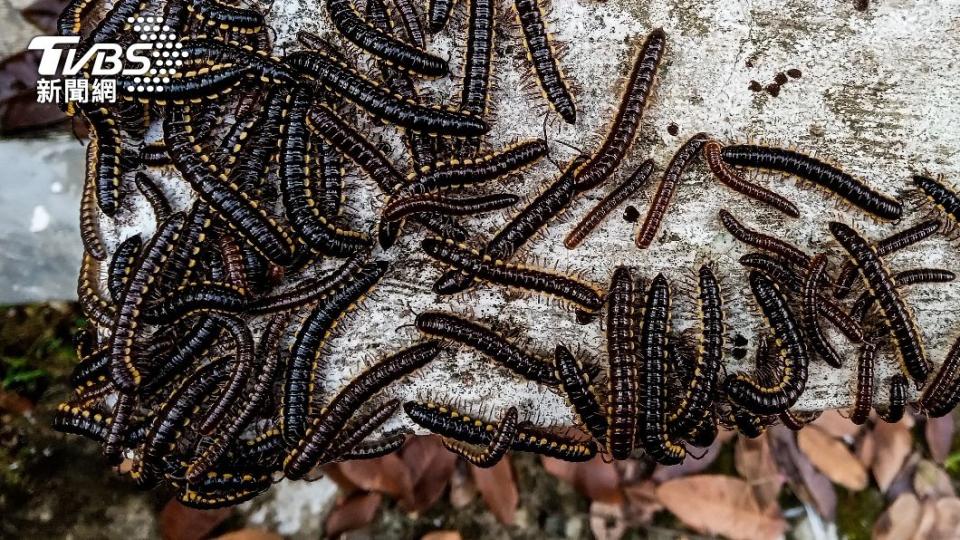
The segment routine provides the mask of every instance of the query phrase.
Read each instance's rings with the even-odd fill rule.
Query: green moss
[[[838,498],[836,524],[841,537],[852,540],[866,540],[870,538],[873,525],[884,509],[885,503],[883,496],[875,489],[867,489],[855,492],[848,491],[837,485],[837,494]]]

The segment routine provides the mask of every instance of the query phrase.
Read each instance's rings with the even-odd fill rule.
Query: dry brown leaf
[[[957,531],[960,531],[960,499],[951,497],[938,500],[934,503],[937,515],[936,521],[930,537],[933,538],[949,538],[951,534],[955,535]]]
[[[590,511],[590,526],[594,536],[598,540],[618,540],[626,533],[627,525],[624,516],[623,506],[620,504],[612,504],[596,501],[591,504]]]
[[[873,430],[878,451],[871,466],[872,473],[882,492],[886,492],[892,482],[903,465],[912,448],[912,438],[906,420],[894,424],[880,422]]]
[[[779,466],[781,472],[786,476],[794,491],[800,499],[812,505],[821,516],[828,520],[833,520],[836,511],[837,499],[836,491],[831,481],[824,475],[816,470],[808,458],[798,449],[794,432],[781,425],[777,425],[767,431],[773,455]]]
[[[629,525],[634,526],[641,526],[650,524],[653,520],[655,514],[664,508],[656,497],[656,484],[650,480],[625,486],[623,488],[627,503],[627,520]]]
[[[431,461],[440,456],[455,456],[443,447],[440,437],[435,435],[428,435],[426,436],[416,436],[408,438],[403,448],[400,450],[399,455],[407,465],[413,483],[416,484],[420,479],[432,466]]]
[[[915,451],[910,454],[905,462],[890,484],[885,493],[887,500],[894,500],[902,494],[909,492],[913,493],[913,482],[916,469],[921,460],[919,452]]]
[[[326,520],[324,527],[324,535],[329,538],[337,536],[343,532],[361,528],[372,523],[382,502],[382,495],[378,493],[359,493],[346,499],[331,511]]]
[[[390,454],[376,459],[348,461],[339,464],[339,470],[348,480],[363,490],[380,492],[401,500],[406,504],[412,504],[413,498],[413,487],[409,471],[403,461],[395,454]]]
[[[216,538],[216,540],[282,540],[282,538],[279,534],[261,529],[249,528],[229,532]]]
[[[421,540],[462,540],[461,534],[457,531],[443,530],[445,531],[434,531],[424,534],[421,538]]]
[[[592,460],[581,463],[572,463],[546,457],[542,457],[542,462],[547,472],[573,485],[575,489],[591,500],[613,504],[622,504],[623,496],[620,486],[620,479],[615,465],[611,462],[604,462],[601,456],[596,456]]]
[[[723,535],[731,538],[758,539],[779,537],[784,533],[786,525],[781,518],[763,514],[748,483],[740,479],[721,475],[700,475],[672,480],[657,487],[657,496],[663,505],[686,525],[702,533]]]
[[[922,499],[948,497],[954,497],[956,494],[952,484],[950,476],[940,467],[931,461],[925,460],[921,460],[917,465],[913,478],[913,489],[916,495]]]
[[[463,469],[456,467],[451,479],[450,492],[450,500],[451,504],[454,508],[461,509],[469,505],[476,498],[477,492],[476,487]]]
[[[210,510],[200,510],[186,507],[175,500],[171,500],[164,506],[160,516],[160,525],[161,535],[164,540],[199,540],[204,538],[231,515],[233,509],[225,508]]]
[[[403,507],[408,511],[420,512],[430,508],[440,499],[449,484],[457,463],[457,456],[444,448],[438,437],[414,437],[405,446],[401,453],[401,457],[410,472],[411,479],[414,485],[413,492],[412,505]]]
[[[942,463],[950,453],[953,440],[955,427],[953,413],[937,418],[927,418],[925,425],[925,438],[933,460],[938,463]]]
[[[500,522],[509,525],[514,522],[516,510],[519,503],[519,496],[512,467],[508,458],[503,458],[494,467],[484,469],[469,465],[470,472],[476,486],[487,506]]]
[[[861,427],[855,424],[845,417],[837,410],[827,410],[822,413],[812,424],[830,435],[834,437],[850,440],[858,433]]]
[[[937,513],[936,507],[933,500],[928,500],[921,503],[921,516],[918,524],[911,537],[911,540],[929,540],[934,537],[930,535],[936,525]]]
[[[738,438],[735,447],[735,467],[738,473],[750,484],[762,510],[766,511],[777,507],[777,498],[784,482],[784,477],[779,471],[776,463],[770,451],[770,447],[767,436],[764,435],[755,439],[743,437]]]
[[[864,490],[868,483],[867,472],[858,459],[854,456],[843,442],[814,426],[810,426],[798,433],[797,440],[800,450],[805,453],[817,469],[823,473],[834,482],[854,491]]]
[[[905,493],[896,499],[892,505],[878,518],[873,528],[873,540],[906,540],[910,538],[919,525],[922,515],[922,510],[919,500],[911,493]]]
[[[854,452],[861,464],[866,468],[870,467],[875,457],[876,445],[874,436],[871,431],[865,430],[858,435],[854,448]]]
[[[6,411],[11,413],[20,414],[30,411],[33,407],[32,402],[16,393],[7,391],[0,389],[0,411]]]

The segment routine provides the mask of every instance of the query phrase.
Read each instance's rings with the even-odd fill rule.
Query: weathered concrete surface
[[[554,160],[562,164],[574,153],[561,142],[591,150],[599,141],[618,100],[621,79],[636,48],[652,28],[663,26],[670,38],[663,68],[635,150],[613,179],[617,181],[650,156],[662,170],[677,147],[692,134],[703,130],[729,141],[751,139],[797,145],[831,159],[885,193],[906,195],[910,173],[926,170],[960,180],[960,66],[960,1],[886,1],[861,14],[848,3],[834,0],[757,0],[751,3],[611,0],[605,3],[554,0],[551,21],[559,41],[570,47],[562,65],[577,84],[578,126],[562,125],[551,115],[547,130]],[[662,270],[682,290],[701,261],[715,261],[727,292],[729,333],[740,332],[752,339],[761,325],[744,289],[745,275],[736,261],[747,249],[733,242],[716,221],[717,210],[726,207],[753,226],[778,234],[810,250],[829,249],[835,268],[840,256],[825,227],[830,218],[849,222],[876,238],[920,220],[926,211],[910,202],[902,224],[879,224],[837,204],[835,198],[775,177],[759,178],[800,205],[804,217],[791,221],[717,185],[699,168],[686,176],[654,247],[643,252],[634,246],[632,225],[615,216],[574,252],[562,248],[562,239],[575,221],[609,189],[607,185],[579,199],[567,217],[553,224],[517,260],[555,265],[603,285],[616,264],[633,264],[647,278]],[[538,298],[487,285],[461,297],[437,298],[429,288],[442,271],[416,249],[421,233],[413,233],[380,257],[393,260],[393,267],[377,291],[329,343],[326,389],[331,394],[375,360],[420,339],[411,324],[417,312],[434,309],[468,314],[518,338],[547,359],[559,341],[601,361],[604,357],[601,322],[578,326],[571,311]],[[544,424],[569,424],[570,411],[557,394],[516,380],[507,371],[468,351],[447,352],[405,384],[386,391],[392,397],[454,401],[462,408],[494,418],[508,405],[517,405],[523,417]],[[493,149],[513,140],[543,136],[540,96],[519,87],[527,68],[518,30],[500,25],[494,64],[499,82],[492,98],[499,113],[487,141]],[[905,294],[919,320],[932,358],[939,362],[954,335],[958,286],[913,288]],[[845,369],[831,371],[816,361],[799,408],[816,409],[848,405],[855,361],[851,350],[837,338],[849,358]],[[326,16],[313,0],[274,2],[270,18],[279,37],[278,52],[297,48],[291,37],[302,28],[327,34]],[[956,248],[942,238],[890,258],[897,270],[926,266],[956,267]],[[383,203],[369,180],[355,175],[348,192],[354,225],[374,231],[374,208]],[[547,161],[504,184],[504,189],[528,196],[557,175],[555,166]],[[455,15],[454,31],[433,40],[431,51],[450,56],[454,74],[462,72],[463,15]],[[798,67],[804,76],[787,84],[778,97],[747,90],[750,80],[771,83],[776,72]],[[479,239],[487,238],[510,217],[509,212],[468,223]],[[690,326],[693,306],[688,294],[678,294],[673,308],[677,330]],[[402,159],[402,146],[395,131],[369,124],[369,132]],[[132,197],[143,213],[127,212],[119,234],[106,234],[111,243],[139,227],[136,216],[150,216],[140,199]],[[429,85],[447,104],[457,101],[456,78],[445,78]],[[887,347],[878,370],[882,388],[895,365]],[[643,211],[656,186],[651,183],[634,203]],[[678,137],[668,135],[667,126],[674,121],[681,128]],[[172,182],[169,189],[183,192],[183,182]]]

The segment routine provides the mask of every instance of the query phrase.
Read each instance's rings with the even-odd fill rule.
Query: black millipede
[[[558,381],[568,401],[573,408],[578,420],[597,441],[604,445],[608,427],[606,415],[598,401],[586,371],[580,363],[564,345],[558,345],[555,350],[554,359],[554,376]]]
[[[607,297],[606,322],[607,326],[606,339],[609,367],[606,417],[608,425],[606,436],[606,449],[614,459],[627,459],[634,448],[637,438],[637,423],[639,402],[638,389],[638,368],[637,345],[633,326],[636,315],[637,304],[634,279],[628,267],[617,267],[612,276]]]
[[[303,78],[279,58],[270,55],[264,51],[232,41],[224,41],[200,37],[181,40],[181,54],[188,55],[192,58],[216,66],[235,66],[247,69],[257,76],[262,83],[289,86],[306,82]]]
[[[928,220],[892,235],[877,242],[873,246],[878,256],[882,257],[914,244],[934,234],[940,230],[942,223],[938,220]],[[849,294],[857,277],[857,266],[852,262],[846,261],[839,271],[833,295],[837,298],[844,298]]]
[[[159,226],[154,236],[146,243],[142,254],[134,264],[130,277],[117,304],[116,314],[112,325],[113,331],[110,340],[110,372],[112,380],[123,393],[132,393],[141,384],[141,374],[134,355],[134,341],[142,321],[141,308],[154,284],[157,275],[165,263],[177,242],[184,223],[184,214],[175,213]]]
[[[396,433],[379,440],[368,442],[362,442],[355,446],[348,452],[343,453],[339,456],[338,461],[357,460],[373,459],[385,456],[398,450],[402,447],[406,440],[406,435],[403,433]]]
[[[286,56],[284,62],[296,70],[315,79],[329,91],[349,100],[375,116],[400,126],[422,132],[455,136],[478,136],[487,132],[489,128],[481,119],[466,114],[414,103],[395,96],[376,83],[324,53],[313,51],[297,51]]]
[[[190,328],[180,336],[171,350],[163,352],[150,364],[149,377],[144,384],[142,393],[146,395],[152,394],[182,372],[189,366],[203,357],[219,336],[221,329],[218,321],[210,317],[202,316],[197,318]]]
[[[653,160],[647,160],[642,164],[623,182],[614,189],[586,214],[582,219],[571,231],[564,240],[564,244],[567,249],[574,249],[617,207],[636,193],[648,181],[654,166]]]
[[[176,496],[178,502],[185,507],[201,510],[208,510],[233,506],[250,500],[267,490],[272,483],[267,476],[264,480],[256,480],[243,484],[244,487],[233,491],[228,491],[207,493],[194,490],[191,486],[184,487]]]
[[[344,429],[343,433],[335,448],[328,452],[320,461],[325,461],[342,456],[351,452],[368,436],[394,414],[400,408],[400,400],[392,399],[360,417]]]
[[[107,279],[107,288],[112,300],[115,302],[122,296],[123,288],[131,271],[134,261],[142,246],[142,241],[139,235],[135,235],[126,239],[118,245],[111,259]]]
[[[913,183],[924,192],[929,199],[956,224],[960,221],[960,198],[955,191],[945,185],[942,181],[938,181],[925,176],[915,175],[913,178]]]
[[[788,261],[797,268],[806,269],[810,264],[810,257],[800,249],[787,242],[748,228],[741,223],[727,210],[721,209],[719,215],[722,224],[737,240],[762,250],[776,254]]]
[[[247,130],[250,134],[243,143],[236,155],[244,157],[233,165],[228,175],[230,181],[240,186],[241,191],[249,191],[253,193],[260,193],[268,174],[269,167],[279,148],[280,131],[283,119],[288,113],[290,97],[280,86],[275,86],[267,94],[262,109],[251,126]]]
[[[60,403],[52,419],[52,427],[55,431],[82,436],[97,442],[103,442],[106,438],[112,419],[97,412],[64,403]]]
[[[528,380],[548,385],[555,385],[559,382],[549,364],[522,350],[491,330],[479,324],[451,314],[428,312],[417,315],[416,328],[427,335],[449,339],[468,346],[480,352]]]
[[[514,143],[500,150],[472,158],[458,158],[420,168],[408,177],[410,184],[401,189],[414,193],[419,193],[474,184],[494,179],[512,172],[516,172],[540,159],[548,153],[548,146],[541,138]]]
[[[431,361],[440,351],[439,342],[429,341],[408,348],[377,362],[354,379],[328,404],[320,415],[312,418],[309,427],[293,449],[289,450],[284,460],[283,470],[287,477],[293,479],[300,478],[316,465],[319,459],[329,448],[358,407],[369,400],[374,394],[392,382],[419,369]]]
[[[218,215],[266,257],[280,265],[291,261],[293,246],[291,239],[261,208],[235,185],[221,175],[215,165],[203,161],[200,147],[192,134],[192,129],[189,125],[190,120],[189,109],[168,108],[164,126],[165,136],[177,169],[205,202],[215,209]]]
[[[920,268],[901,272],[893,276],[894,283],[897,288],[920,283],[946,283],[955,280],[956,274],[948,270],[933,268]],[[856,300],[850,310],[851,316],[856,320],[862,320],[866,315],[875,302],[875,298],[866,290]]]
[[[835,368],[841,367],[842,363],[840,356],[833,347],[824,333],[819,320],[820,310],[820,288],[827,265],[827,257],[823,254],[819,254],[812,259],[803,286],[801,313],[801,321],[803,332],[815,352],[829,365]]]
[[[908,380],[902,374],[895,374],[890,379],[889,402],[886,411],[878,411],[878,414],[884,422],[893,423],[899,422],[903,417],[906,410],[907,398]]]
[[[724,391],[733,402],[756,415],[769,415],[778,414],[790,408],[796,402],[806,385],[809,360],[806,344],[799,325],[786,299],[774,283],[762,273],[752,270],[749,275],[749,281],[753,294],[776,338],[776,357],[780,359],[778,377],[770,385],[760,384],[753,378],[742,373],[728,376],[723,385]]]
[[[692,373],[682,389],[681,399],[673,410],[669,410],[666,418],[669,434],[679,437],[685,438],[692,434],[712,409],[716,398],[717,376],[722,363],[725,330],[722,294],[720,284],[710,267],[704,264],[698,271],[698,291],[697,302],[702,334],[698,351],[693,363]]]
[[[81,41],[77,48],[77,57],[82,57],[94,44],[110,42],[114,42],[125,29],[130,26],[128,20],[146,7],[147,2],[143,0],[121,0],[113,4],[93,30],[85,37]]]
[[[661,180],[656,193],[651,201],[650,206],[645,219],[637,234],[636,245],[642,249],[650,246],[666,214],[682,175],[699,153],[701,148],[708,139],[707,133],[697,133],[679,148],[672,158]]]
[[[950,413],[960,402],[960,339],[956,339],[952,345],[942,364],[931,381],[922,393],[919,399],[920,410],[932,418],[941,417]]]
[[[734,424],[740,433],[748,438],[753,439],[757,438],[763,435],[767,428],[771,423],[770,416],[754,414],[745,408],[734,403],[731,403],[731,412]]]
[[[614,120],[600,149],[584,164],[576,170],[577,190],[582,191],[594,188],[611,175],[632,145],[643,114],[646,102],[651,92],[658,67],[666,45],[666,34],[659,28],[652,31],[647,37],[635,60],[622,98],[615,115]]]
[[[493,34],[496,5],[495,0],[468,0],[469,5],[464,72],[459,110],[481,119],[485,117],[488,109],[488,97],[492,68],[492,56],[494,48]]]
[[[311,146],[315,149],[314,154],[317,158],[318,164],[316,168],[314,182],[318,183],[319,199],[319,204],[323,215],[332,220],[339,215],[344,202],[343,179],[344,174],[342,157],[339,151],[318,136],[311,139]]]
[[[866,422],[872,409],[874,390],[875,366],[877,348],[876,344],[868,340],[859,347],[856,386],[854,393],[854,402],[850,416],[850,421],[857,425],[861,425]]]
[[[311,159],[306,119],[313,97],[307,88],[299,87],[292,93],[292,102],[282,130],[280,157],[280,184],[283,203],[288,220],[299,235],[310,247],[328,255],[341,257],[350,255],[369,246],[371,241],[365,234],[339,228],[320,212],[313,176],[311,172]]]
[[[79,35],[83,26],[84,19],[93,7],[97,4],[96,0],[70,0],[66,4],[57,19],[56,24],[59,36]]]
[[[706,164],[715,178],[732,189],[755,200],[766,204],[792,217],[799,217],[800,213],[797,206],[784,197],[772,191],[748,181],[737,171],[733,169],[724,162],[721,155],[723,147],[717,140],[709,140],[703,147],[703,153]]]
[[[667,465],[681,462],[686,454],[685,447],[671,436],[668,429],[666,405],[667,395],[667,342],[671,324],[671,294],[669,284],[661,272],[654,278],[647,292],[641,317],[637,317],[637,351],[639,359],[638,370],[638,401],[640,410],[637,420],[638,441],[648,456],[658,463]]]
[[[411,401],[404,404],[404,410],[415,423],[437,434],[475,445],[487,445],[494,430],[494,425],[477,418],[470,417],[448,407],[431,403],[423,403]],[[568,461],[580,462],[591,460],[598,450],[593,440],[578,440],[547,432],[520,424],[517,431],[517,437],[511,449],[515,451],[536,453]]]
[[[930,369],[921,338],[915,322],[896,290],[895,284],[882,261],[866,240],[850,227],[838,222],[830,222],[829,227],[832,234],[855,261],[871,293],[876,299],[886,322],[892,332],[897,348],[899,361],[904,372],[913,378],[918,387],[927,379]]]
[[[384,275],[388,266],[386,262],[376,261],[368,263],[332,286],[319,299],[319,303],[309,314],[298,331],[287,360],[283,394],[281,398],[281,418],[284,437],[289,445],[293,445],[303,438],[315,385],[322,367],[320,360],[324,344],[346,312],[360,300]]]
[[[438,33],[445,27],[456,0],[428,0],[428,27],[431,33]]]
[[[189,211],[181,238],[170,257],[160,276],[157,297],[162,296],[189,282],[197,268],[197,259],[200,252],[200,247],[205,241],[207,237],[207,232],[211,225],[211,213],[209,207],[204,203],[196,201]]]
[[[217,429],[228,413],[242,399],[248,398],[244,393],[247,382],[253,371],[255,358],[255,349],[253,335],[246,323],[237,316],[216,314],[212,316],[230,336],[234,344],[233,350],[234,358],[229,367],[229,378],[220,390],[197,426],[200,433],[208,436]]]
[[[357,11],[350,0],[326,0],[327,11],[333,24],[342,35],[362,49],[398,68],[414,72],[431,77],[439,77],[447,74],[448,66],[446,61],[401,41],[368,24]]]
[[[90,126],[90,142],[87,154],[87,182],[92,182],[95,187],[96,199],[100,210],[108,216],[113,216],[118,210],[122,169],[121,159],[122,153],[121,133],[111,113],[105,108],[84,107],[84,116]]]
[[[106,260],[108,254],[100,233],[97,199],[97,181],[92,175],[85,177],[80,206],[80,234],[84,249],[94,259],[98,261]],[[95,151],[91,145],[88,154]]]
[[[290,310],[316,302],[361,271],[366,257],[362,255],[357,255],[347,260],[338,268],[321,277],[308,278],[298,283],[293,287],[282,291],[259,297],[250,301],[244,306],[243,313],[249,315],[259,315]]]
[[[516,195],[497,193],[489,195],[471,196],[456,198],[430,193],[424,194],[413,194],[391,199],[383,208],[381,212],[381,218],[386,221],[396,221],[417,213],[432,212],[444,215],[469,215],[488,212],[495,210],[507,208],[516,204],[520,200]]]
[[[797,176],[832,191],[853,205],[882,219],[895,220],[902,216],[902,203],[875,191],[863,183],[837,168],[808,156],[787,149],[750,145],[731,145],[723,148],[721,154],[724,161],[732,165],[773,170]]]
[[[782,424],[789,429],[793,431],[798,431],[818,418],[822,413],[822,411],[800,411],[788,410],[779,414],[778,416]]]
[[[239,8],[231,5],[224,4],[215,0],[188,0],[187,8],[192,15],[208,26],[214,26],[221,30],[227,30],[239,33],[250,33],[257,32],[264,24],[263,16],[255,10]]]
[[[71,372],[69,383],[74,387],[80,386],[89,381],[94,380],[101,376],[105,376],[108,372],[107,368],[109,359],[107,347],[101,347],[84,356],[77,354],[80,359]]]
[[[412,44],[419,48],[424,49],[426,45],[425,35],[417,5],[410,0],[394,0],[394,5],[398,14],[407,37]]]
[[[118,465],[123,459],[121,446],[126,438],[127,432],[130,428],[132,417],[137,400],[136,396],[121,393],[117,395],[109,428],[104,441],[104,454],[109,465]]]
[[[515,6],[519,25],[523,33],[528,60],[532,65],[543,94],[552,108],[569,124],[576,124],[576,107],[565,80],[554,50],[551,37],[547,30],[539,0],[515,0]]]
[[[764,253],[751,253],[741,257],[739,261],[742,265],[759,270],[776,282],[796,294],[802,294],[803,282],[794,270],[784,261],[779,260]],[[849,339],[857,344],[863,341],[863,331],[859,322],[853,318],[838,304],[831,298],[822,294],[818,300],[818,305],[821,315],[829,321]]]
[[[238,313],[244,310],[248,302],[246,295],[237,288],[223,283],[202,282],[181,287],[169,298],[159,301],[147,306],[143,309],[142,318],[145,322],[152,324],[168,324],[198,313]]]
[[[517,436],[517,419],[518,415],[516,407],[510,407],[496,427],[490,437],[490,441],[482,451],[478,452],[472,449],[458,441],[443,438],[442,442],[445,448],[461,457],[469,463],[479,468],[488,468],[497,464],[503,457],[513,444]]]
[[[230,91],[239,84],[249,70],[246,66],[231,64],[221,64],[214,66],[205,66],[198,69],[174,74],[168,81],[156,86],[139,84],[127,78],[120,78],[117,82],[117,95],[126,100],[137,100],[141,102],[155,102],[161,105],[171,102],[177,104],[202,100],[212,100]]]
[[[140,151],[140,161],[145,165],[151,167],[159,167],[171,165],[172,161],[169,155],[165,144],[161,141],[154,142],[145,144]]]
[[[78,301],[83,314],[101,326],[109,327],[113,322],[115,315],[115,308],[102,297],[98,288],[99,278],[99,265],[86,251],[82,257],[77,289]]]
[[[216,240],[216,248],[223,262],[224,277],[223,281],[237,292],[243,295],[248,294],[249,288],[249,280],[245,261],[242,250],[240,246],[231,234],[222,232]]]
[[[162,190],[152,179],[142,172],[136,174],[135,182],[138,189],[144,196],[152,208],[156,223],[164,222],[172,212],[170,204]]]
[[[442,240],[434,238],[423,239],[422,246],[427,254],[467,274],[490,282],[546,294],[568,301],[587,311],[593,312],[599,309],[603,303],[601,296],[594,288],[587,284],[566,276],[540,270],[531,269],[524,266],[507,264],[449,240]]]

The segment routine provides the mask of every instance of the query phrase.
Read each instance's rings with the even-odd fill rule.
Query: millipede
[[[583,366],[565,346],[559,344],[554,351],[554,374],[568,401],[573,408],[579,421],[598,442],[604,445],[608,426],[606,416],[597,398],[590,379]]]
[[[902,419],[906,411],[908,382],[907,378],[901,374],[896,374],[891,377],[889,383],[889,401],[885,411],[877,411],[883,421],[889,423],[897,423]]]
[[[428,0],[428,28],[432,33],[436,33],[440,31],[445,27],[456,0]]]
[[[910,285],[922,283],[947,283],[955,280],[957,275],[953,272],[945,269],[929,268],[921,268],[919,269],[909,270],[900,272],[893,276],[894,283],[897,288],[901,288]],[[864,291],[856,300],[850,310],[850,313],[853,318],[862,320],[866,316],[876,300],[868,291]]]
[[[216,394],[213,402],[205,413],[201,421],[197,423],[197,430],[204,435],[210,435],[224,419],[228,412],[235,407],[253,371],[255,348],[253,335],[242,319],[231,315],[214,314],[213,317],[231,338],[234,344],[233,351],[233,360],[230,364],[229,377],[223,386]]]
[[[832,191],[854,206],[882,219],[891,220],[899,220],[903,212],[902,204],[898,201],[875,191],[863,183],[837,168],[800,153],[785,149],[752,145],[732,145],[722,148],[721,155],[724,161],[732,165],[773,170],[797,176]]]
[[[881,259],[871,247],[869,243],[852,228],[839,222],[830,222],[829,227],[830,231],[844,249],[854,260],[873,297],[875,298],[892,333],[902,369],[920,386],[928,377],[930,368],[919,332],[913,318],[897,292],[895,284]]]
[[[122,294],[124,286],[129,275],[134,261],[142,246],[142,241],[139,234],[126,239],[118,245],[111,259],[107,279],[107,287],[111,298],[115,303]]]
[[[162,222],[166,220],[172,212],[170,204],[161,188],[149,177],[143,173],[138,173],[135,177],[135,184],[142,195],[146,198],[152,209],[157,223]]]
[[[650,207],[636,237],[636,245],[640,248],[648,248],[652,242],[666,214],[681,177],[690,164],[699,155],[700,150],[708,139],[708,135],[704,133],[698,133],[693,136],[677,150],[664,173],[655,195],[651,202]]]
[[[110,112],[104,108],[83,107],[83,114],[90,126],[91,141],[88,148],[87,163],[87,181],[95,185],[96,200],[101,211],[108,216],[113,216],[117,211],[120,200],[120,186],[123,167],[121,162],[122,150],[121,132],[115,123]]]
[[[143,320],[151,324],[165,324],[175,322],[196,314],[223,313],[240,313],[248,303],[248,297],[236,287],[223,283],[201,282],[182,287],[174,292],[172,298],[156,302],[146,306],[143,310],[142,316]]]
[[[727,210],[721,209],[719,215],[721,223],[727,231],[739,241],[762,250],[778,255],[798,268],[805,269],[810,266],[810,256],[795,246],[785,241],[748,228],[739,221]]]
[[[924,413],[933,418],[945,416],[951,412],[960,402],[960,338],[953,343],[942,364],[928,385],[923,391],[919,399],[919,406]]]
[[[939,210],[941,210],[955,224],[960,221],[960,197],[957,193],[942,182],[922,175],[914,175],[913,182]]]
[[[819,302],[820,298],[819,289],[826,271],[827,259],[825,255],[821,254],[812,258],[803,286],[801,314],[801,320],[803,332],[815,352],[829,365],[836,368],[841,367],[842,363],[841,358],[829,341],[820,325],[819,318],[820,313]]]
[[[493,36],[496,2],[492,0],[467,0],[469,5],[464,73],[460,102],[460,110],[470,115],[480,118],[485,118],[488,109],[489,89],[492,70],[492,58],[494,47]]]
[[[866,422],[872,409],[873,402],[875,371],[875,365],[877,350],[876,344],[871,341],[866,341],[859,347],[857,370],[856,385],[854,393],[854,403],[850,415],[850,421],[857,425],[861,425]]]
[[[517,172],[546,155],[548,151],[547,143],[540,139],[533,139],[512,144],[501,150],[472,158],[456,159],[445,162],[435,163],[420,168],[408,178],[412,181],[403,190],[415,193],[420,193],[483,182],[500,177],[512,172]]]
[[[550,34],[547,30],[542,11],[538,0],[514,0],[518,23],[522,31],[528,60],[531,64],[543,94],[550,106],[569,124],[576,124],[576,106],[556,57]]]
[[[156,87],[142,85],[125,78],[117,79],[118,93],[123,99],[145,103],[156,103],[162,105],[168,102],[180,104],[202,100],[212,100],[229,92],[237,86],[250,69],[246,66],[227,63],[211,66],[205,66],[198,69],[175,74],[159,91]]]
[[[104,261],[107,257],[107,249],[100,234],[98,210],[96,195],[97,184],[94,178],[88,175],[84,183],[80,206],[80,234],[85,253],[97,261]],[[88,151],[88,160],[91,152],[96,152],[92,144]]]
[[[446,438],[442,439],[443,447],[456,454],[472,465],[482,468],[492,467],[500,461],[513,444],[517,436],[517,419],[518,415],[516,407],[510,407],[493,431],[488,444],[482,451],[476,451],[462,444],[458,441],[453,441]]]
[[[197,19],[207,26],[215,27],[221,30],[226,30],[239,33],[253,33],[259,31],[264,23],[263,16],[257,11],[224,4],[216,0],[187,0],[186,5],[188,11]]]
[[[703,157],[712,175],[725,185],[736,191],[753,199],[766,204],[778,210],[791,217],[799,217],[800,213],[796,205],[784,197],[772,191],[747,181],[739,172],[731,168],[723,160],[721,155],[723,147],[717,140],[709,140],[703,146]]]
[[[321,461],[327,461],[330,456],[340,457],[356,451],[373,454],[374,452],[360,448],[364,439],[381,426],[400,409],[400,400],[392,399],[368,413],[360,417],[344,429],[343,434],[336,446],[323,457]]]
[[[647,160],[642,164],[625,180],[615,188],[587,213],[570,232],[564,240],[564,246],[568,249],[574,249],[595,229],[606,219],[613,210],[636,193],[642,187],[646,184],[653,170],[654,164],[652,160]]]
[[[633,326],[636,313],[635,283],[630,269],[626,267],[617,267],[611,278],[607,299],[606,320],[607,326],[606,343],[609,365],[609,376],[607,398],[607,419],[606,450],[616,459],[624,459],[629,456],[637,440],[638,388],[638,353]]]
[[[374,459],[385,456],[398,450],[402,447],[406,440],[406,435],[402,433],[396,433],[379,440],[368,442],[362,442],[355,446],[349,451],[344,453],[339,456],[338,461],[355,460]]]

